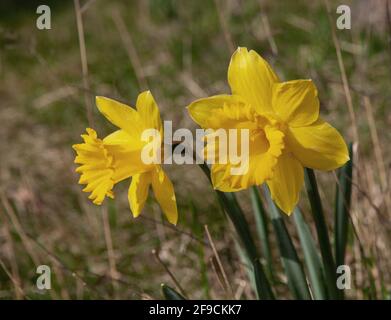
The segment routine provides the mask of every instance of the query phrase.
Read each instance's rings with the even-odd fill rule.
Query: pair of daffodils
[[[231,58],[228,70],[228,81],[232,91],[231,95],[223,94],[197,100],[190,104],[188,110],[193,120],[204,129],[248,129],[250,138],[249,147],[249,169],[245,175],[231,175],[232,163],[213,164],[211,168],[211,177],[214,188],[224,192],[236,192],[266,182],[271,192],[272,199],[288,215],[292,212],[299,199],[299,195],[304,183],[304,167],[322,170],[332,170],[341,166],[349,160],[347,146],[338,131],[319,117],[319,103],[317,90],[312,80],[297,80],[281,82],[268,63],[253,50],[249,51],[245,48],[238,48]],[[138,96],[135,109],[113,100],[103,97],[97,97],[96,101],[99,111],[119,129],[101,140],[93,129],[87,129],[87,134],[82,135],[85,143],[74,145],[77,155],[74,162],[81,165],[75,170],[81,174],[79,184],[87,184],[83,191],[92,193],[89,197],[94,203],[100,205],[106,196],[114,198],[113,185],[131,176],[128,198],[133,217],[137,217],[142,211],[151,185],[156,199],[169,222],[176,225],[178,218],[176,200],[173,185],[159,164],[144,164],[141,159],[141,152],[146,143],[140,138],[144,129],[157,129],[163,137],[163,130],[158,107],[151,93],[147,90]]]

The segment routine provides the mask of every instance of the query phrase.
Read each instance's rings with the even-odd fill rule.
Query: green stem
[[[346,249],[348,232],[349,220],[349,213],[351,200],[352,182],[352,170],[353,168],[352,163],[353,159],[352,148],[352,144],[349,144],[349,148],[350,160],[339,170],[338,175],[338,182],[336,186],[335,215],[335,225],[334,229],[335,245],[335,249],[336,265],[343,265],[345,261],[345,253]]]
[[[339,299],[341,296],[336,286],[336,270],[335,263],[333,257],[329,238],[327,225],[325,219],[321,202],[316,181],[315,175],[312,169],[305,168],[305,183],[313,215],[317,232],[320,249],[323,263],[325,270],[325,275],[330,298],[333,299]]]
[[[276,206],[271,198],[270,192],[268,188],[264,186],[265,191],[269,205],[269,212],[278,242],[278,245],[282,262],[288,281],[288,286],[293,296],[297,299],[306,300],[310,300],[311,298],[305,274],[301,263],[298,257],[297,253],[283,219],[280,209]]]
[[[273,269],[272,256],[270,247],[270,243],[268,229],[268,222],[265,210],[257,187],[253,186],[250,190],[251,201],[252,203],[253,211],[255,218],[257,231],[258,233],[263,255],[265,256],[269,278],[270,278],[272,282],[274,278]]]
[[[250,230],[247,222],[235,197],[233,193],[226,193],[216,190],[215,191],[218,197],[219,204],[225,211],[232,222],[245,248],[246,252],[249,257],[251,261],[253,261],[258,258],[257,252],[253,238],[251,236]],[[200,166],[211,182],[210,171],[206,164],[201,164]]]
[[[300,240],[301,245],[308,271],[311,285],[314,297],[318,300],[325,300],[328,298],[327,293],[327,288],[326,288],[323,276],[324,272],[321,260],[316,247],[315,242],[311,234],[310,229],[307,224],[299,208],[297,206],[294,211],[293,216],[297,229]]]
[[[263,282],[256,285],[261,290],[259,293],[261,299],[274,299],[274,295],[263,269],[260,263],[256,263],[258,256],[254,240],[252,238],[249,226],[239,205],[236,198],[233,193],[226,193],[216,190],[215,189],[219,203],[230,219],[244,247],[248,259],[256,270],[255,275],[255,280],[259,280]],[[209,167],[205,164],[201,164],[199,165],[210,181],[211,181]]]

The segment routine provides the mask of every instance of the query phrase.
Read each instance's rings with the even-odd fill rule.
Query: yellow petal
[[[289,124],[289,126],[294,127],[306,126],[311,124],[317,120],[319,116],[319,102],[317,90],[314,84],[311,80],[295,80],[286,82],[274,84],[273,89],[272,107],[281,120]]]
[[[271,196],[274,201],[282,211],[289,215],[291,214],[299,199],[299,195],[304,181],[304,171],[302,166],[298,160],[290,153],[283,153],[278,159],[278,161],[275,167],[272,179],[267,181],[269,187],[271,192]]]
[[[278,78],[268,63],[260,56],[256,52],[252,50],[248,52],[247,48],[241,48],[239,47],[232,56],[228,71],[228,81],[233,94],[238,95],[245,99],[254,107],[257,112],[261,114],[265,113],[272,112],[271,106],[272,98],[272,87],[274,83],[279,82]]]
[[[125,149],[121,146],[111,145],[107,145],[104,147],[109,151],[113,158],[112,164],[114,171],[112,178],[115,184],[136,174],[142,173],[147,171],[151,169],[153,165],[148,165],[144,164],[141,158],[141,150],[130,150]]]
[[[124,130],[120,129],[110,134],[103,139],[103,143],[106,145],[112,145],[121,146],[125,149],[129,151],[137,150],[142,148],[145,144],[139,139],[135,139],[135,137],[129,134]]]
[[[249,120],[249,118],[253,117],[253,111],[248,103],[247,105],[240,97],[231,95],[217,95],[206,98],[199,99],[191,103],[188,107],[188,111],[191,117],[197,124],[206,129],[235,128],[237,124],[240,120]]]
[[[163,170],[158,166],[157,169],[151,171],[152,177],[152,186],[155,197],[165,215],[170,223],[176,225],[178,218],[176,199],[173,184]]]
[[[128,199],[131,211],[134,217],[138,217],[142,210],[147,199],[148,195],[149,187],[151,183],[151,172],[146,172],[141,174],[137,174],[133,176],[128,192]]]
[[[345,164],[349,159],[348,150],[345,141],[336,129],[326,122],[319,118],[315,123],[309,126],[294,128],[289,128],[287,135],[286,142],[291,150],[304,167],[322,170],[333,170]]]
[[[136,106],[138,112],[141,118],[144,123],[145,128],[149,129],[153,128],[161,132],[162,130],[162,126],[159,109],[150,91],[145,91],[138,95]]]
[[[96,99],[96,103],[99,110],[108,120],[116,126],[126,131],[135,140],[140,140],[142,131],[145,129],[141,120],[140,116],[136,110],[126,105],[112,99],[104,97],[98,96]]]

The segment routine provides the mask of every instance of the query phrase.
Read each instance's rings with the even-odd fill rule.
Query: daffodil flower
[[[173,185],[159,164],[147,164],[142,160],[141,153],[143,148],[149,142],[142,139],[143,130],[156,129],[162,136],[163,130],[158,107],[151,93],[147,90],[138,96],[135,109],[111,99],[103,97],[96,97],[96,103],[99,111],[113,124],[120,129],[101,140],[93,129],[87,128],[87,134],[82,135],[84,143],[72,146],[78,152],[74,162],[81,165],[75,171],[81,174],[79,184],[87,184],[83,191],[92,193],[89,197],[94,204],[101,205],[106,196],[114,198],[113,186],[117,183],[130,177],[132,178],[128,192],[129,205],[134,217],[138,217],[143,208],[149,192],[149,187],[152,186],[155,197],[170,223],[176,224],[178,217],[176,201]]]
[[[304,167],[322,170],[334,170],[349,160],[347,147],[343,139],[336,129],[319,117],[319,103],[317,90],[312,80],[297,80],[281,82],[268,63],[253,50],[249,51],[245,48],[238,48],[231,58],[228,70],[228,81],[232,91],[231,95],[223,94],[197,100],[188,107],[191,118],[204,129],[248,129],[250,134],[249,151],[249,171],[242,175],[233,175],[229,173],[233,163],[219,164],[212,164],[211,173],[212,183],[216,189],[226,192],[233,192],[266,182],[270,189],[273,200],[285,213],[290,214],[299,200],[299,196],[304,180]]]

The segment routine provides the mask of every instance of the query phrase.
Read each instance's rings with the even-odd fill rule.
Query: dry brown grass
[[[75,0],[76,12],[73,3],[53,6],[53,30],[39,31],[35,29],[35,11],[28,7],[8,7],[21,13],[0,22],[0,121],[0,298],[34,299],[39,298],[69,299],[108,298],[158,298],[161,281],[175,286],[172,274],[191,298],[255,298],[237,253],[232,230],[220,211],[206,179],[195,166],[169,167],[168,171],[175,183],[180,211],[179,228],[173,228],[165,222],[157,205],[151,200],[140,218],[132,219],[126,201],[126,184],[118,185],[116,200],[99,208],[90,204],[77,183],[71,145],[80,140],[79,136],[91,122],[102,136],[112,129],[93,108],[94,95],[106,95],[132,104],[141,88],[150,88],[161,108],[164,119],[172,119],[175,127],[196,128],[187,115],[184,107],[195,98],[227,91],[226,71],[232,49],[239,44],[257,49],[275,66],[282,78],[313,78],[319,88],[323,116],[340,130],[348,141],[354,141],[356,151],[351,218],[357,233],[351,232],[346,262],[353,268],[354,284],[348,296],[352,298],[385,297],[391,288],[390,133],[391,46],[387,41],[391,36],[384,8],[387,1],[352,1],[353,27],[351,31],[331,31],[323,1],[294,1],[244,1],[235,0],[185,4],[173,1],[152,1],[112,2]],[[318,173],[328,221],[332,225],[335,178],[334,173]],[[35,288],[36,268],[40,264],[51,265],[53,274],[53,289],[42,293]],[[247,192],[238,195],[249,220],[253,221]],[[289,298],[285,285],[278,286],[278,297]],[[207,223],[214,245],[206,238],[203,227]],[[307,200],[303,193],[301,207],[308,208]],[[284,281],[277,261],[277,275]],[[158,250],[160,262],[154,257],[153,250]],[[336,1],[330,1],[330,7],[335,8]]]

